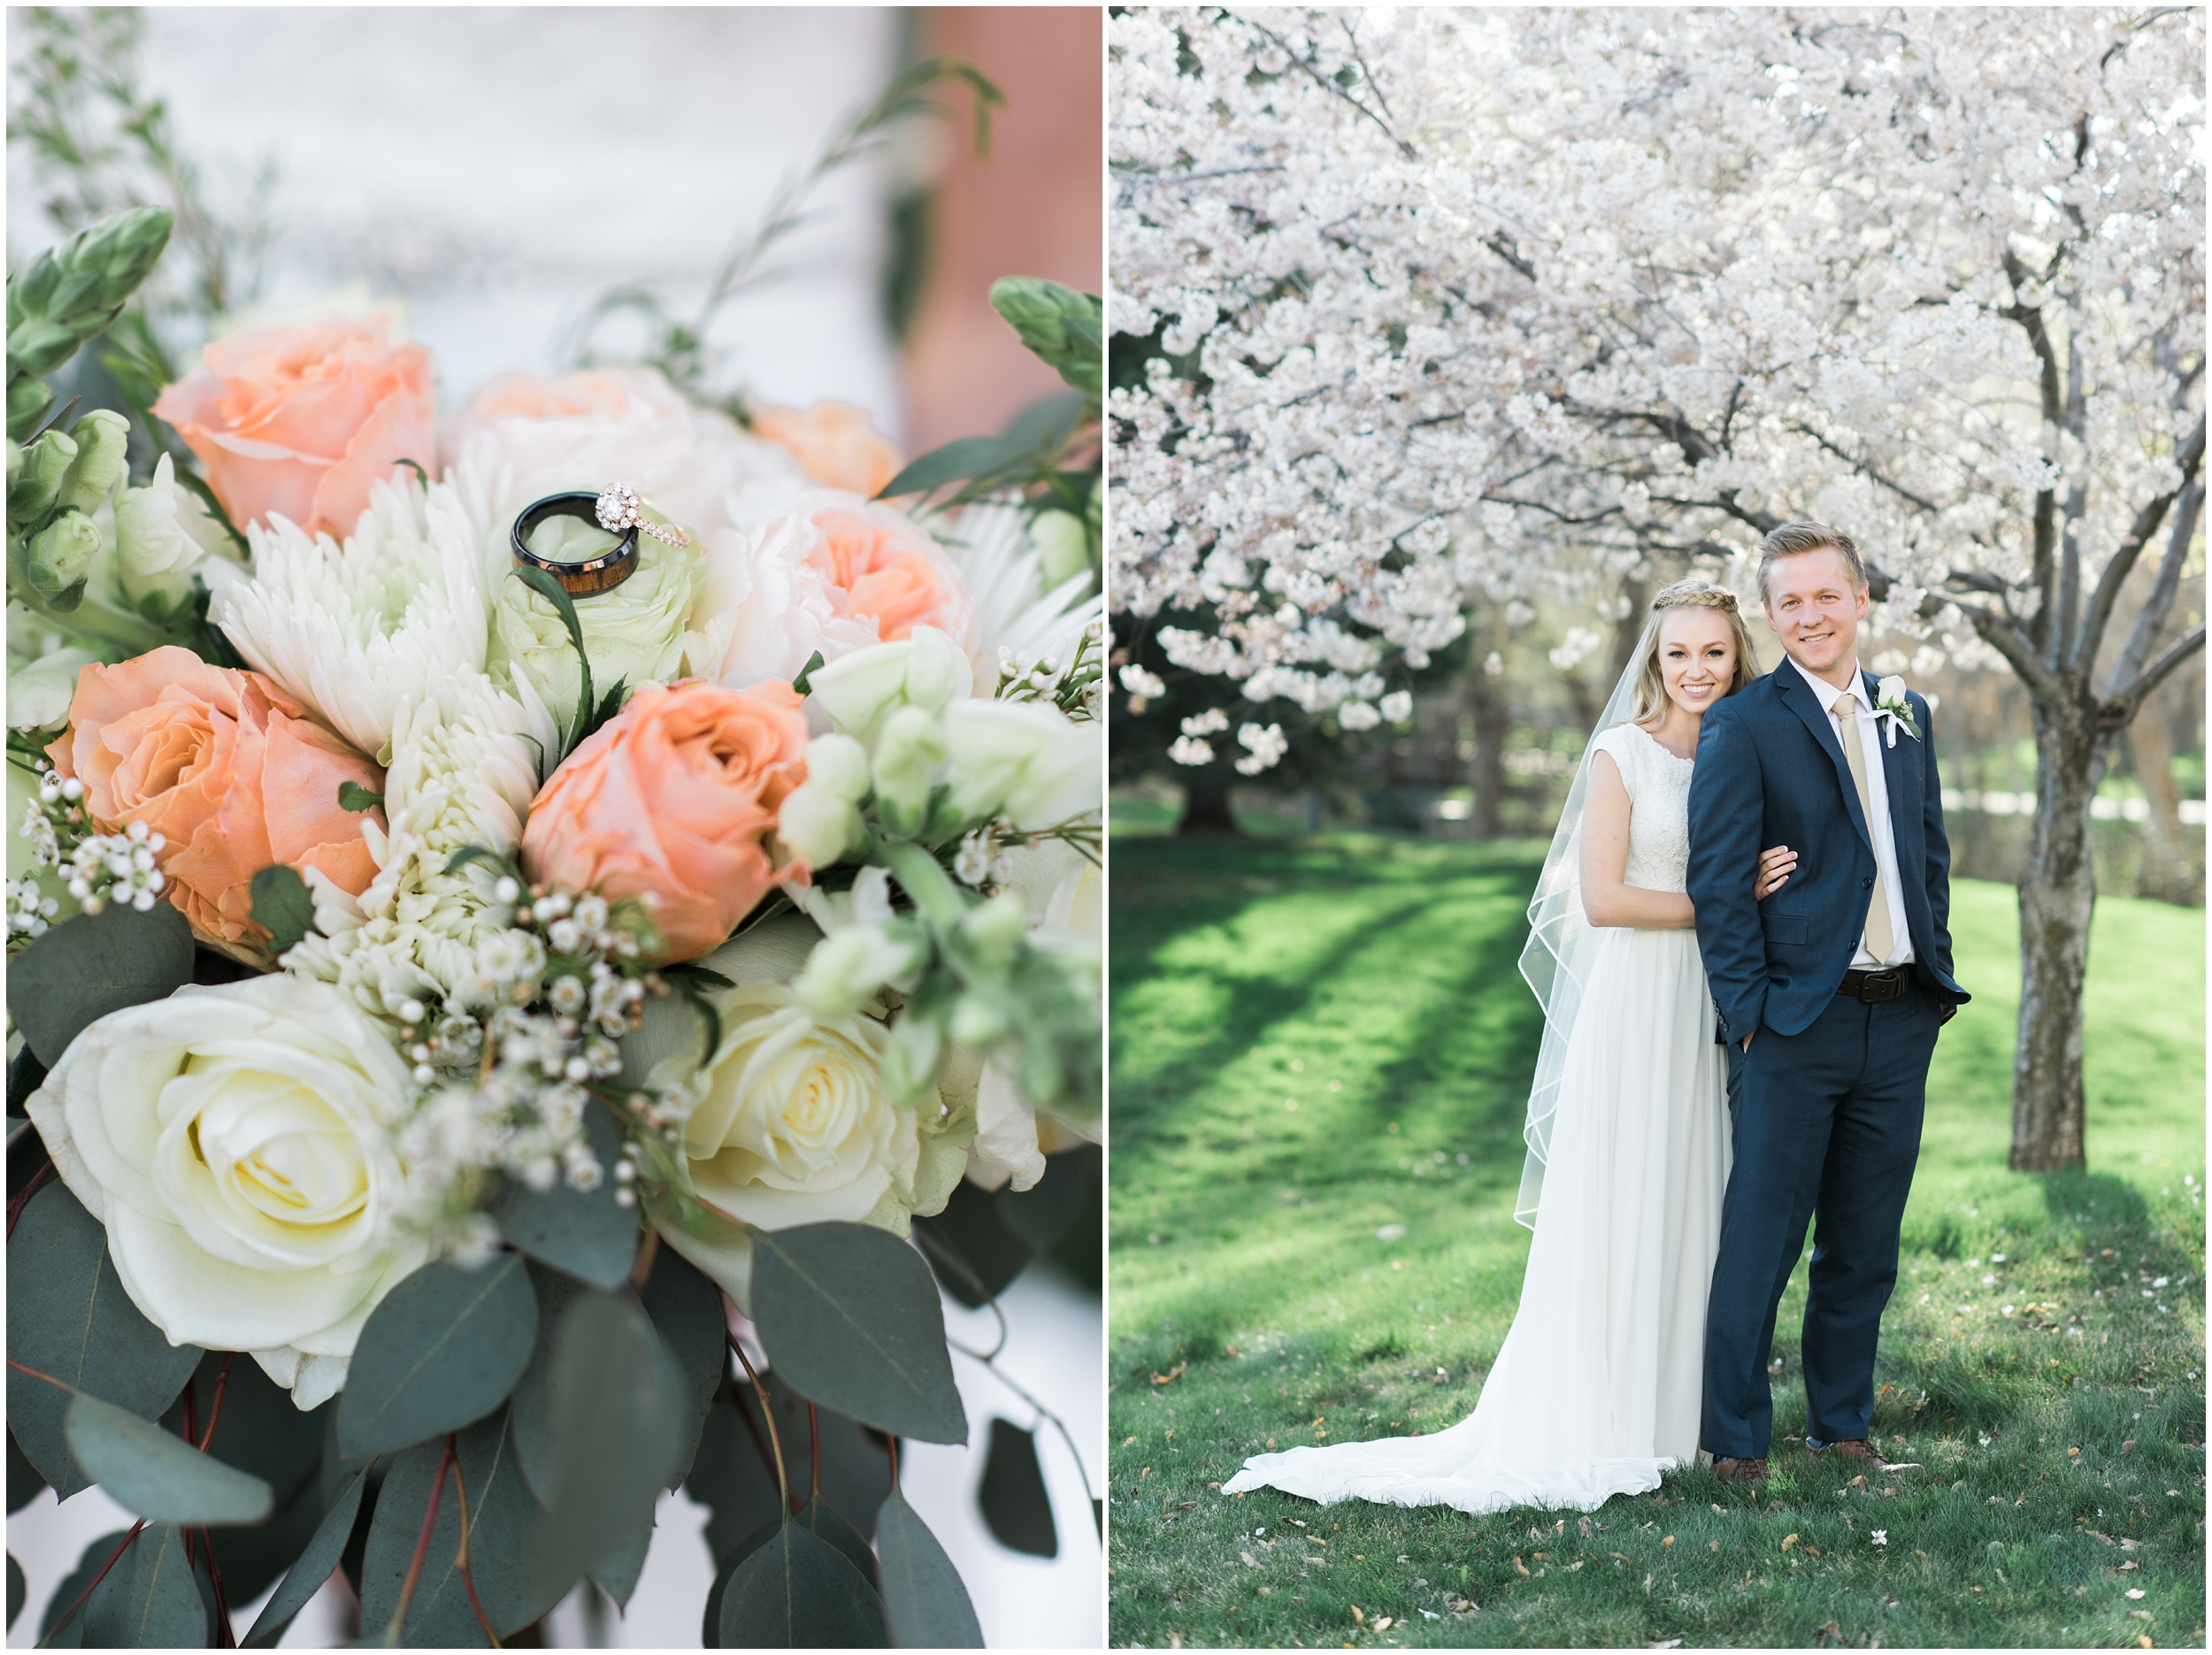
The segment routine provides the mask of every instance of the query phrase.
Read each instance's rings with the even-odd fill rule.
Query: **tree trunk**
[[[1191,771],[1186,782],[1186,808],[1178,830],[1179,835],[1239,835],[1241,831],[1234,820],[1231,804],[1231,785],[1227,775],[1221,766],[1210,765]]]
[[[2083,991],[2095,891],[2090,842],[2090,802],[2101,778],[2109,736],[2096,726],[2092,713],[2070,693],[2064,705],[2033,707],[2039,755],[2032,842],[2019,888],[2022,981],[2014,1087],[2012,1170],[2047,1171],[2084,1168]]]
[[[1474,753],[1468,771],[1472,796],[1471,831],[1475,838],[1488,839],[1499,836],[1504,785],[1503,754],[1512,719],[1505,676],[1489,674],[1482,659],[1471,660],[1466,673],[1466,700],[1473,731]]]

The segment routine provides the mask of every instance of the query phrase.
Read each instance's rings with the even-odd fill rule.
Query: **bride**
[[[1726,1068],[1685,887],[1689,780],[1703,712],[1756,676],[1754,651],[1732,593],[1693,578],[1655,595],[1636,652],[1587,746],[1530,910],[1532,934],[1521,966],[1545,1008],[1547,1025],[1528,1110],[1526,1164],[1515,1215],[1534,1229],[1519,1309],[1471,1416],[1438,1435],[1300,1448],[1253,1457],[1223,1489],[1230,1493],[1268,1486],[1325,1502],[1351,1498],[1407,1506],[1443,1504],[1478,1514],[1522,1506],[1594,1510],[1611,1496],[1658,1488],[1662,1472],[1693,1460],[1698,1441],[1707,1299],[1732,1150],[1724,1102]],[[1755,894],[1763,899],[1787,879],[1795,855],[1778,847],[1762,854]]]

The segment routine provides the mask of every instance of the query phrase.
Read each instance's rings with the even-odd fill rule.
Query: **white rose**
[[[664,1239],[743,1304],[749,1294],[751,1242],[746,1226],[775,1230],[822,1222],[865,1222],[904,1237],[913,1214],[940,1211],[964,1168],[971,1122],[949,1115],[933,1091],[917,1109],[895,1104],[883,1083],[880,1067],[891,1036],[884,1023],[863,1011],[826,1018],[809,1010],[787,985],[820,937],[810,922],[794,915],[754,928],[701,962],[737,985],[706,992],[722,1023],[720,1042],[703,1069],[699,1068],[701,1023],[689,1008],[672,1000],[648,1011],[645,1028],[625,1042],[626,1077],[645,1062],[648,1085],[687,1084],[696,1099],[681,1140],[695,1189],[709,1211],[697,1223],[659,1220]]]
[[[1102,799],[1102,727],[1094,721],[1074,722],[1050,707],[1035,702],[973,700],[949,706],[944,716],[953,804],[972,819],[1005,813],[1023,830],[1041,829],[1100,809]]]
[[[1902,676],[1892,675],[1878,679],[1877,694],[1878,705],[1906,706],[1907,685]]]
[[[395,1239],[386,1222],[404,1197],[405,1173],[382,1128],[411,1090],[407,1067],[371,1021],[334,987],[279,973],[217,987],[185,986],[169,999],[126,1008],[93,1023],[72,1044],[27,1106],[65,1184],[104,1226],[118,1278],[131,1300],[173,1344],[249,1352],[303,1410],[341,1390],[360,1329],[385,1293],[425,1260],[424,1245]]]
[[[445,433],[444,453],[449,466],[465,460],[500,479],[507,523],[525,504],[555,492],[580,491],[595,494],[617,482],[633,486],[651,505],[703,540],[722,530],[750,525],[812,487],[795,459],[780,447],[751,436],[724,414],[694,405],[655,371],[588,371],[543,380],[526,375],[503,375],[488,384]]]
[[[233,544],[198,497],[176,483],[171,455],[162,453],[148,487],[124,488],[115,506],[119,574],[123,592],[134,601],[159,596],[173,610],[193,594],[193,569],[209,554],[232,555]]]

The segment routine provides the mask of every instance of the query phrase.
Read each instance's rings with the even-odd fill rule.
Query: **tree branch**
[[[2070,652],[2072,663],[2085,672],[2092,671],[2120,593],[2142,551],[2178,494],[2195,488],[2200,504],[2202,494],[2196,482],[2205,448],[2205,420],[2200,413],[2195,427],[2175,456],[2182,468],[2181,489],[2161,495],[2141,508],[2101,575]],[[2187,507],[2183,515],[2187,523],[2178,547],[2170,546],[2152,598],[2137,620],[2135,633],[2141,634],[2147,619],[2153,637],[2163,621],[2173,594],[2167,589],[2163,606],[2155,604],[2159,589],[2166,586],[2167,566],[2174,568],[2177,586],[2178,556],[2185,557],[2187,540],[2193,528],[2196,508]],[[2150,636],[2143,636],[2138,661],[2147,652]],[[2137,639],[2131,634],[2129,647],[2135,648]]]
[[[2154,584],[2108,678],[2108,693],[2125,693],[2116,687],[2140,671],[2170,610],[2193,540],[2204,498],[2204,485],[2198,479],[2183,491],[2170,536],[2170,541]]]
[[[1969,617],[1978,636],[2008,661],[2035,701],[2055,701],[2063,694],[2058,678],[2044,665],[2031,637],[2006,617],[1976,604],[1960,603],[1956,606]]]
[[[2063,401],[2056,354],[2039,308],[2020,301],[2019,295],[2037,280],[2009,248],[2003,253],[2004,270],[2015,290],[2016,303],[1997,313],[2021,325],[2039,364],[2040,414],[2044,426],[2055,430],[2062,420]],[[2039,650],[2048,641],[2057,605],[2056,579],[2056,496],[2054,489],[2039,490],[2035,503],[2032,582],[2039,598],[2038,611],[2029,623],[2029,634]]]
[[[2100,711],[2101,718],[2117,728],[2132,722],[2142,703],[2171,674],[2205,647],[2207,629],[2200,625],[2177,641],[2147,668],[2130,688],[2116,697],[2108,698]]]

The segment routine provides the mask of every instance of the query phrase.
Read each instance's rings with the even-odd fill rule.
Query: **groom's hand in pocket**
[[[1742,1044],[1742,1050],[1747,1054],[1757,1031],[1754,1030],[1751,1033],[1747,1035]]]

